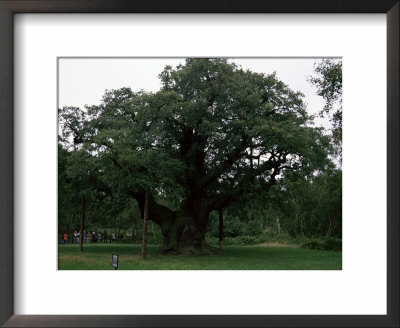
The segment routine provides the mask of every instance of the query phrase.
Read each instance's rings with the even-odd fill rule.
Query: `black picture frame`
[[[30,0],[0,0],[0,234],[0,324],[6,327],[194,327],[209,327],[399,327],[399,151],[399,7],[399,0],[207,0],[197,1],[175,0]],[[125,315],[111,316],[91,315],[14,315],[13,280],[13,176],[14,172],[13,149],[13,18],[15,13],[385,13],[387,17],[387,315],[292,315],[288,316],[276,315],[229,316],[225,315],[202,316],[170,315],[129,316]]]

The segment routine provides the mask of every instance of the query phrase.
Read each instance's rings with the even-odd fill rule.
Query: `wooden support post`
[[[144,215],[143,228],[142,247],[142,258],[145,259],[146,259],[146,255],[147,239],[147,229],[148,211],[148,192],[147,190],[145,196]]]
[[[83,250],[84,226],[85,217],[86,207],[86,198],[84,194],[82,197],[82,207],[81,220],[80,229],[79,246],[79,250],[82,251],[84,251]]]

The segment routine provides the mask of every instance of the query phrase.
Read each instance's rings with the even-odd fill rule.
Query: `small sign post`
[[[119,255],[115,254],[112,254],[112,267],[116,268],[114,269],[117,270],[118,266]]]

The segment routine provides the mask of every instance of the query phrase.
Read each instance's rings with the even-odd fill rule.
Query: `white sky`
[[[142,90],[155,92],[160,89],[160,82],[157,75],[168,65],[175,66],[180,63],[184,63],[184,58],[59,58],[59,107],[68,106],[74,106],[83,108],[84,105],[94,105],[99,104],[106,89],[117,89],[123,87],[130,87],[134,91]],[[313,66],[317,58],[239,58],[231,60],[245,69],[257,72],[270,74],[276,71],[277,77],[295,91],[301,91],[305,96],[305,101],[310,114],[318,113],[324,106],[323,98],[316,94],[316,90],[306,79],[313,74]],[[322,125],[328,128],[330,125],[328,119],[316,119],[317,125]]]

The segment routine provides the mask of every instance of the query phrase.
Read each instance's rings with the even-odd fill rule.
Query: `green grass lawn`
[[[59,245],[58,264],[60,270],[114,270],[111,265],[111,257],[113,253],[119,255],[119,270],[126,270],[342,270],[342,252],[312,250],[290,247],[246,246],[226,246],[222,253],[214,255],[195,256],[179,255],[164,255],[160,253],[158,246],[147,246],[147,260],[141,259],[141,246],[130,244],[85,244],[83,252],[79,252],[78,245]]]

